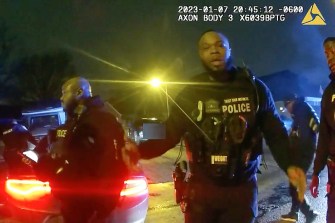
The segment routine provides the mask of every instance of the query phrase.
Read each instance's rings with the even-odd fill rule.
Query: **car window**
[[[26,127],[27,128],[29,128],[29,119],[27,117],[23,117],[25,118],[20,118],[22,119],[18,120],[18,123]]]
[[[51,128],[59,126],[59,119],[57,114],[53,114],[55,115],[47,115],[41,116],[31,117],[29,130],[33,130],[39,128]]]
[[[292,120],[285,115],[281,114],[280,117],[282,121],[290,121]]]

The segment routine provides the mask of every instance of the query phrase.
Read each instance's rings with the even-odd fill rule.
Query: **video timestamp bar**
[[[187,6],[178,6],[177,13],[177,20],[181,22],[194,22],[198,21],[209,22],[221,22],[226,21],[230,22],[234,21],[247,22],[283,22],[286,20],[286,16],[290,14],[300,14],[304,12],[304,7],[297,5],[284,5],[280,7],[276,7],[271,5],[258,6],[260,5],[250,5],[246,6],[240,5],[229,6],[225,5],[215,6],[200,6],[191,5]]]

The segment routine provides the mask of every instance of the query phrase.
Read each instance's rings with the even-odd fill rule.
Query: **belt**
[[[190,181],[194,183],[207,184],[213,184],[220,187],[226,187],[237,186],[245,184],[251,181],[257,180],[256,175],[257,174],[250,174],[250,176],[239,176],[238,178],[228,179],[217,177],[213,177],[208,175],[208,174],[201,172],[197,172],[193,174],[192,175]]]

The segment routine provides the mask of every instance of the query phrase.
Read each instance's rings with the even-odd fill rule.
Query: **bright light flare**
[[[161,79],[155,78],[153,78],[150,82],[151,86],[155,87],[156,88],[157,88],[163,83],[159,80]]]

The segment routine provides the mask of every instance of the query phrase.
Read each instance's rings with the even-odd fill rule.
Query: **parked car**
[[[5,189],[8,197],[8,204],[13,216],[13,219],[21,222],[30,223],[48,223],[55,222],[59,223],[63,222],[60,211],[59,201],[52,196],[49,182],[44,182],[37,180],[35,176],[30,174],[13,177],[9,177],[6,181]],[[146,178],[143,174],[134,174],[124,181],[124,187],[120,195],[119,203],[111,214],[109,218],[111,222],[134,223],[144,223],[146,217],[148,206],[148,186]]]
[[[23,110],[22,114],[21,123],[22,124],[27,127],[29,131],[30,131],[37,141],[41,139],[43,136],[47,135],[49,129],[58,127],[59,125],[64,124],[66,119],[66,115],[62,107],[47,107],[49,108]]]
[[[13,219],[21,222],[34,223],[48,223],[55,222],[59,223],[63,222],[61,215],[59,202],[51,193],[51,189],[48,182],[43,182],[38,180],[28,165],[27,171],[17,176],[9,176],[6,181],[5,189],[8,199],[8,204],[13,215]],[[120,194],[119,202],[117,206],[111,214],[109,218],[111,222],[134,223],[144,223],[148,208],[148,182],[142,170],[135,173],[131,173],[127,180],[124,181],[124,187]],[[65,114],[61,108],[53,108],[42,111],[31,111],[23,113],[24,118],[22,120],[37,139],[46,135],[49,129],[57,126],[65,122]],[[23,154],[35,160],[39,157],[34,155],[33,151],[30,150]]]

